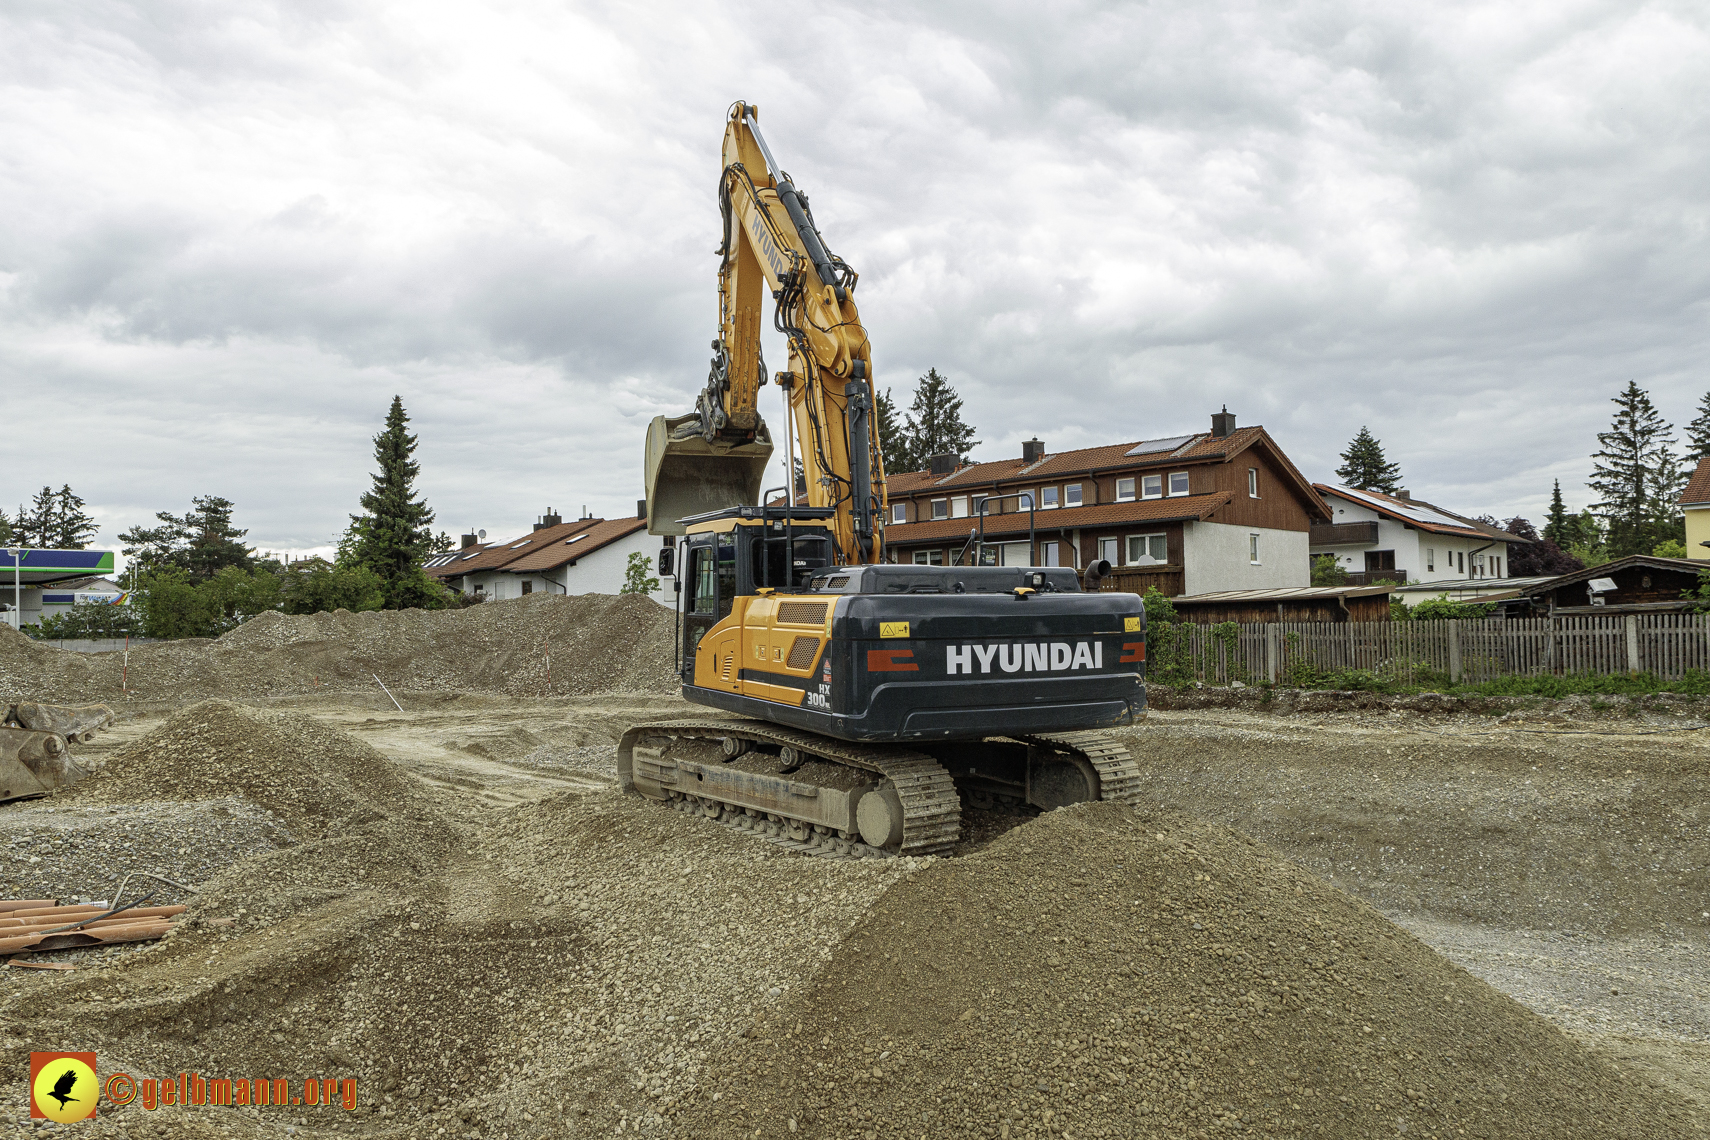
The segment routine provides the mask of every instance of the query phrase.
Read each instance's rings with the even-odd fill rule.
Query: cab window
[[[693,548],[693,566],[690,578],[693,585],[693,599],[691,612],[706,615],[714,615],[716,611],[716,572],[713,549],[707,546]]]

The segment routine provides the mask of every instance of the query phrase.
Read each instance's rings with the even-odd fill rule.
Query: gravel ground
[[[1598,1135],[1696,1135],[1690,1098],[1710,1088],[1696,1042],[1706,1026],[1701,922],[1690,910],[1704,799],[1696,737],[1539,737],[1487,719],[1371,714],[1287,718],[1225,711],[1159,714],[1134,736],[1151,791],[1138,828],[1082,808],[1025,822],[983,817],[970,857],[868,864],[803,859],[728,829],[614,793],[609,746],[622,724],[682,708],[658,697],[525,699],[429,691],[402,695],[409,713],[310,693],[270,699],[271,711],[218,702],[118,725],[100,774],[53,800],[0,807],[0,855],[61,843],[52,859],[0,858],[21,893],[98,896],[133,860],[202,888],[181,931],[157,944],[59,955],[76,973],[0,969],[0,1031],[16,1067],[31,1047],[96,1048],[106,1072],[357,1077],[360,1108],[105,1112],[89,1136],[611,1136],[879,1136],[1170,1135],[1239,1122],[1256,1134],[1393,1135],[1586,1135],[1558,1123],[1583,1089],[1624,1114]],[[22,1080],[0,1080],[0,1121],[20,1117]],[[1349,894],[1367,900],[1449,957],[1448,963]],[[1264,847],[1189,817],[1235,824]],[[1083,1085],[1084,1058],[1103,1075]]]

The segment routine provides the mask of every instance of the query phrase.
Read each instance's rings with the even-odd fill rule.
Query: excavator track
[[[633,791],[636,756],[660,784],[664,805],[678,811],[697,814],[754,835],[785,849],[826,858],[877,858],[947,853],[960,836],[962,801],[948,771],[932,756],[898,746],[866,746],[749,719],[675,720],[636,726],[625,734],[619,753],[620,781]],[[881,777],[880,791],[894,791],[903,813],[901,842],[880,846],[867,844],[851,831],[804,823],[768,809],[773,806],[724,795],[698,778],[692,785],[685,777],[704,765],[682,764],[684,780],[677,782],[679,762],[652,760],[634,747],[644,739],[660,737],[720,744],[732,739],[783,750],[790,749],[802,760],[822,760]],[[1098,775],[1097,799],[1125,803],[1137,801],[1141,773],[1126,746],[1107,734],[1094,730],[1003,738],[1082,760]]]
[[[700,791],[671,789],[671,806],[687,802],[702,814],[753,832],[789,848],[832,857],[873,857],[933,855],[947,852],[959,837],[961,803],[949,773],[932,756],[898,747],[863,746],[751,719],[676,720],[637,726],[625,734],[619,753],[620,781],[632,787],[633,746],[646,735],[723,741],[731,737],[757,744],[792,749],[803,759],[821,759],[880,776],[886,789],[893,789],[902,809],[902,835],[898,844],[877,847],[861,842],[846,829],[836,834],[819,827],[792,827],[777,815]]]
[[[1099,801],[1130,803],[1138,802],[1141,774],[1128,748],[1107,733],[1099,731],[1075,731],[1056,734],[1033,734],[1012,738],[1032,745],[1081,757],[1093,767],[1099,778]]]

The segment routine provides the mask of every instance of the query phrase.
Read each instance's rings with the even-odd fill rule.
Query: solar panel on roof
[[[1132,456],[1172,451],[1194,438],[1192,434],[1142,442],[1124,454],[1127,456]]]

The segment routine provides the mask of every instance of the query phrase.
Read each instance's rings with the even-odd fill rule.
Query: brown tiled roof
[[[603,520],[587,518],[540,529],[510,542],[486,544],[474,558],[460,558],[440,570],[440,577],[450,577],[478,571],[501,569],[518,559],[561,541]]]
[[[1253,445],[1261,443],[1293,479],[1295,491],[1313,517],[1323,517],[1326,511],[1313,485],[1304,477],[1260,425],[1237,429],[1225,438],[1197,432],[1172,450],[1135,456],[1126,454],[1144,441],[1134,441],[1048,454],[1031,464],[1019,458],[967,465],[948,475],[935,477],[928,472],[910,472],[887,476],[887,492],[892,497],[1007,483],[1042,481],[1109,470],[1121,470],[1229,461]]]
[[[1108,526],[1137,522],[1156,523],[1205,519],[1232,500],[1231,492],[1226,492],[1065,508],[1036,512],[1034,526],[1039,531]],[[885,530],[886,545],[897,546],[965,539],[970,530],[979,529],[977,517],[888,525]],[[1024,511],[986,517],[985,536],[1023,534],[1028,531],[1028,514]]]
[[[523,573],[551,570],[576,561],[590,553],[646,527],[646,520],[637,517],[614,520],[581,520],[590,524],[575,535],[554,538],[547,544],[523,549],[516,560],[505,564],[502,572]]]
[[[1698,505],[1710,503],[1710,454],[1700,459],[1678,501],[1681,505]]]
[[[464,573],[463,567],[467,566],[472,558],[490,549],[493,544],[481,543],[457,551],[431,557],[424,569],[428,576],[440,579],[456,577]],[[446,559],[442,564],[434,565],[440,559]]]

